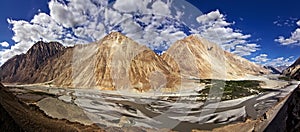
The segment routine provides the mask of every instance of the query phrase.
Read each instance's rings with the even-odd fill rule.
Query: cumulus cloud
[[[202,15],[198,17],[197,16],[197,21],[202,25],[196,31],[196,33],[198,33],[205,38],[211,41],[221,45],[222,48],[226,50],[241,56],[246,56],[258,50],[260,46],[258,44],[250,43],[248,39],[252,36],[250,35],[241,33],[241,30],[236,30],[231,27],[235,23],[233,22],[231,23],[226,21],[226,19],[225,15],[221,14],[219,10],[216,10]]]
[[[49,4],[51,18],[52,16],[57,22],[62,24],[64,26],[68,28],[69,27],[73,27],[78,24],[85,20],[86,19],[82,19],[82,21],[81,22],[79,18],[78,20],[74,15],[72,11],[70,10],[69,9],[66,5],[61,4],[57,1],[50,1]]]
[[[204,24],[208,26],[210,26],[214,24],[216,24],[221,25],[225,23],[226,26],[231,25],[225,21],[224,15],[219,12],[219,10],[217,10],[215,11],[209,12],[208,14],[204,14],[198,17],[197,20],[199,23]]]
[[[242,45],[237,45],[235,46],[233,51],[231,52],[238,55],[243,56],[251,55],[252,52],[257,52],[255,51],[259,50],[259,45],[255,44],[246,44]]]
[[[250,59],[256,63],[261,64],[267,66],[279,67],[282,66],[290,66],[295,60],[294,56],[291,56],[286,58],[282,57],[274,58],[275,59],[268,58],[268,55],[266,54],[261,54],[257,56]]]
[[[276,40],[275,38],[275,42],[278,42],[282,45],[298,45],[299,47],[300,43],[300,20],[296,23],[298,27],[295,31],[293,31],[289,37],[279,36]]]
[[[169,9],[170,5],[170,1],[167,1],[167,3],[161,1],[161,0],[157,0],[152,4],[153,14],[157,14],[165,16],[169,16],[171,14],[171,10]]]
[[[57,41],[66,45],[73,45],[71,44],[82,42],[82,41],[74,37],[70,38],[69,39],[67,35],[69,31],[58,23],[47,14],[43,13],[38,13],[40,14],[35,15],[33,19],[29,22],[22,20],[15,20],[7,19],[7,22],[12,25],[13,25],[12,29],[14,33],[14,35],[11,40],[15,41],[15,43],[10,49],[6,49],[0,52],[0,64],[2,64],[7,60],[13,56],[17,55],[18,54],[24,53],[36,42],[41,40],[46,41]]]
[[[250,59],[253,60],[253,61],[258,63],[261,64],[266,62],[271,59],[267,58],[269,56],[266,54],[261,54],[253,58]]]
[[[5,41],[3,42],[1,42],[0,45],[3,47],[9,47],[9,43]]]
[[[290,66],[295,60],[293,56],[287,58],[281,57],[277,57],[279,58],[272,59],[265,64],[266,65],[275,67],[284,66]]]
[[[15,33],[12,39],[16,43],[9,49],[7,49],[0,52],[1,57],[0,60],[0,64],[2,64],[8,59],[15,55],[24,53],[36,42],[42,39],[44,41],[57,41],[65,45],[70,45],[87,43],[99,40],[107,34],[113,31],[119,31],[132,38],[140,43],[144,44],[153,49],[161,48],[166,49],[172,43],[179,39],[181,39],[186,36],[177,26],[170,26],[171,24],[167,26],[161,27],[161,24],[166,24],[170,23],[172,17],[170,8],[172,3],[170,0],[159,0],[155,1],[149,0],[116,0],[111,3],[105,0],[98,1],[92,0],[88,0],[84,1],[80,0],[64,1],[51,0],[48,4],[50,12],[49,14],[41,12],[35,15],[31,21],[17,20],[8,19],[7,22],[12,25],[12,31]],[[148,31],[151,27],[155,30]],[[177,10],[177,12],[183,12],[178,10]]]
[[[149,13],[149,9],[147,8],[147,4],[151,2],[148,0],[142,0],[138,2],[135,0],[125,0],[127,1],[121,0],[117,0],[113,6],[116,9],[121,12],[129,13],[134,12],[147,13]]]
[[[12,30],[14,33],[12,40],[16,42],[11,47],[0,52],[0,65],[13,56],[19,54],[24,53],[36,42],[41,40],[46,41],[57,41],[67,46],[78,44],[84,44],[96,41],[113,31],[118,31],[140,43],[145,45],[154,50],[165,50],[173,43],[178,40],[183,38],[192,33],[196,33],[201,35],[207,39],[221,45],[225,49],[229,51],[242,56],[249,55],[259,49],[259,45],[251,43],[247,40],[252,36],[250,35],[241,33],[241,31],[230,28],[234,23],[227,22],[225,16],[217,10],[203,15],[201,11],[183,2],[168,0],[114,0],[110,3],[106,0],[75,0],[69,1],[51,0],[48,4],[50,14],[39,12],[29,21],[8,19],[7,22],[12,25]]]

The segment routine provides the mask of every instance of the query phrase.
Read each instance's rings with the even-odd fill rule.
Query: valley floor
[[[197,81],[193,82],[189,81],[189,84],[197,85],[197,87],[183,89],[179,92],[167,93],[162,94],[154,91],[146,93],[134,93],[126,91],[101,91],[97,89],[71,89],[51,87],[47,85],[6,85],[8,91],[14,95],[18,99],[29,106],[33,106],[52,118],[76,122],[88,126],[93,125],[97,125],[102,128],[113,128],[135,127],[146,130],[163,130],[168,131],[169,129],[177,131],[210,130],[232,124],[247,122],[250,120],[267,120],[266,125],[259,129],[264,129],[276,113],[268,114],[269,111],[280,108],[280,103],[282,104],[285,99],[300,83],[296,81],[289,81],[279,80],[278,74],[259,77],[250,77],[244,79],[251,80],[259,80],[264,82],[262,85],[263,92],[242,97],[237,97],[233,99],[225,99],[213,96],[213,92],[204,97],[202,96],[200,91],[203,91],[207,85],[200,85]]]

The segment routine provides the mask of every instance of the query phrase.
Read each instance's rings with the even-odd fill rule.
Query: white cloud
[[[280,66],[290,66],[295,60],[294,56],[291,56],[286,58],[282,57],[274,58],[275,59],[268,58],[268,55],[266,54],[261,54],[257,56],[250,59],[252,60],[256,63],[261,64],[267,66],[279,67]]]
[[[33,19],[29,22],[22,20],[15,20],[7,19],[7,22],[12,25],[13,25],[12,30],[15,33],[12,39],[16,42],[15,43],[11,48],[0,52],[1,57],[0,60],[0,64],[2,64],[7,60],[13,56],[19,54],[24,53],[36,42],[41,40],[46,41],[57,41],[66,45],[72,45],[76,43],[88,43],[86,42],[81,41],[83,40],[78,39],[74,36],[70,36],[70,34],[68,30],[59,23],[56,22],[52,17],[45,13],[40,13],[36,15],[35,15]]]
[[[265,65],[270,66],[276,67],[283,66],[290,66],[294,61],[295,60],[293,56],[287,58],[281,57],[273,59],[272,59],[266,63],[265,64]]]
[[[284,38],[283,36],[279,36],[276,40],[275,38],[275,41],[281,43],[281,45],[288,45],[292,44],[297,43],[297,41],[291,38]]]
[[[140,1],[134,0],[116,0],[115,4],[112,6],[116,9],[121,12],[128,13],[135,12],[139,12],[145,14],[151,13],[150,12],[148,7],[147,9],[147,5],[152,1],[150,0],[138,0]]]
[[[118,12],[114,11],[111,9],[106,9],[105,12],[105,17],[106,19],[104,20],[107,26],[108,25],[115,25],[119,23],[120,22],[120,18],[122,18],[122,15]]]
[[[298,45],[299,47],[300,43],[300,19],[297,23],[298,27],[296,30],[291,33],[290,37],[285,38],[284,36],[279,36],[276,40],[275,38],[275,42],[278,42],[282,45]]]
[[[257,63],[261,64],[266,62],[271,59],[267,58],[269,56],[266,54],[261,54],[253,58],[250,59]]]
[[[71,5],[73,4],[68,5],[64,5],[64,4],[57,1],[53,0],[49,2],[50,16],[56,21],[61,24],[65,27],[70,28],[77,26],[83,25],[87,20],[86,15],[84,15],[85,8],[74,6]],[[79,5],[81,4],[85,5],[85,2],[81,3],[79,3],[75,5]],[[71,3],[77,2],[79,1],[77,0]],[[81,11],[83,12],[80,12]]]
[[[170,44],[179,39],[181,39],[186,36],[177,28],[167,26],[162,29],[156,29],[148,33],[146,29],[151,27],[158,28],[159,24],[164,23],[168,23],[165,15],[172,18],[170,9],[172,2],[169,0],[160,0],[156,1],[148,0],[116,0],[113,5],[109,5],[107,0],[97,1],[88,0],[84,1],[80,0],[64,1],[51,0],[48,4],[50,12],[49,14],[41,12],[35,15],[31,21],[17,20],[7,19],[8,23],[12,25],[12,30],[14,33],[13,39],[16,43],[9,49],[0,51],[1,58],[0,59],[0,65],[13,56],[19,54],[24,53],[36,42],[42,39],[44,41],[57,41],[67,46],[76,44],[93,42],[100,39],[108,33],[112,31],[122,31],[122,33],[147,46],[153,49],[164,47],[165,50]],[[137,23],[138,20],[145,23],[143,26]],[[142,16],[138,18],[134,18],[132,14]],[[166,41],[171,41],[163,44],[161,43]],[[164,34],[165,38],[159,37]],[[166,33],[170,33],[169,36],[165,35]]]
[[[169,16],[171,13],[170,8],[169,10],[170,5],[170,1],[166,2],[168,3],[163,2],[160,0],[156,0],[152,5],[153,13],[156,14],[165,16]]]
[[[212,24],[217,21],[223,21],[225,19],[223,15],[223,14],[220,13],[219,10],[215,10],[217,11],[213,11],[207,14],[202,15],[197,18],[197,20],[199,23],[206,24]]]
[[[206,14],[204,14],[198,17],[197,20],[201,25],[195,32],[198,33],[205,38],[220,45],[224,49],[231,52],[241,56],[244,56],[249,55],[254,52],[260,49],[258,44],[254,44],[248,41],[248,39],[252,36],[250,35],[241,33],[241,30],[236,30],[229,26],[235,25],[233,21],[232,23],[226,21],[225,15],[221,14],[219,10],[217,10]]]
[[[203,16],[201,11],[190,5],[182,5],[182,3],[187,4],[189,3],[169,0],[117,0],[113,3],[108,3],[108,0],[94,1],[96,0],[79,0],[63,1],[51,0],[48,4],[50,12],[49,14],[41,12],[35,15],[33,19],[29,21],[7,19],[8,23],[12,25],[12,30],[14,33],[13,39],[16,43],[8,49],[0,51],[0,65],[13,56],[19,54],[24,53],[36,42],[42,39],[45,41],[57,41],[67,46],[96,41],[112,31],[120,31],[127,36],[142,44],[146,45],[152,49],[166,50],[171,44],[180,39],[187,37],[185,32],[198,33],[209,40],[218,43],[225,49],[242,56],[250,54],[258,49],[259,45],[255,44],[251,44],[248,40],[251,36],[229,27],[235,24],[226,21],[225,16],[218,11],[214,11],[204,15]],[[183,25],[189,28],[184,30]],[[175,2],[179,5],[174,5]]]
[[[0,45],[3,47],[9,47],[9,43],[5,41],[3,42],[1,42]]]
[[[259,50],[259,45],[255,44],[246,44],[242,45],[239,45],[235,46],[234,50],[231,52],[240,56],[246,56],[251,55],[252,52],[257,52],[255,51]]]

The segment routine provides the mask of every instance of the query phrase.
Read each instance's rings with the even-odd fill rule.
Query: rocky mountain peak
[[[121,43],[125,41],[123,40],[128,40],[129,38],[121,33],[119,32],[111,32],[111,33],[107,35],[102,39],[100,43],[115,44],[120,44],[118,45],[123,44],[125,43]]]
[[[200,35],[198,34],[193,34],[188,36],[184,39],[192,40],[193,39],[200,39]]]
[[[191,35],[181,40],[175,42],[162,56],[162,57],[167,63],[171,65],[174,71],[180,71],[181,74],[186,77],[207,78],[230,79],[234,79],[242,77],[248,74],[254,74],[267,73],[267,70],[259,66],[254,64],[243,58],[225,51],[221,47],[214,43],[208,41],[196,34],[197,35]]]
[[[54,54],[58,51],[65,49],[63,48],[65,47],[61,44],[57,42],[51,42],[47,43],[47,42],[40,41],[36,43],[27,51],[26,55],[27,54],[31,54],[29,55],[38,54],[50,54],[48,55]]]
[[[26,56],[27,60],[33,64],[34,64],[34,68],[38,68],[40,64],[44,62],[44,61],[50,57],[51,57],[56,54],[64,50],[64,46],[61,44],[57,42],[48,42],[50,43],[40,41],[36,43],[27,51]]]
[[[189,44],[191,44],[188,42],[193,41],[199,41],[199,39],[198,35],[193,34],[193,35],[188,36],[183,39],[179,40],[178,39],[175,43]]]

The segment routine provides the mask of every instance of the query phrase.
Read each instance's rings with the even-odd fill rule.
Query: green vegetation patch
[[[252,95],[258,94],[266,91],[263,89],[261,89],[260,84],[264,82],[252,80],[241,80],[233,81],[235,80],[228,81],[220,80],[204,79],[200,79],[198,83],[204,83],[206,84],[205,89],[204,89],[198,92],[202,100],[206,100],[208,96],[209,97],[221,97],[221,100],[230,100],[239,98]]]
[[[292,77],[285,76],[281,76],[277,78],[280,80],[289,81],[293,80],[290,78]]]

